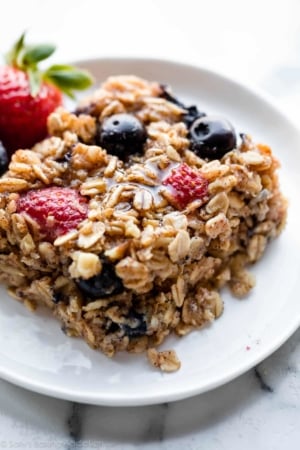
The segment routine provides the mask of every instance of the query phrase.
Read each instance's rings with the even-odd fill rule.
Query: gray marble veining
[[[254,368],[254,374],[257,379],[262,390],[266,392],[273,393],[274,391],[274,389],[269,385],[265,379],[264,375],[261,372],[258,366]]]
[[[80,443],[82,436],[83,416],[83,412],[84,406],[74,402],[70,403],[70,410],[69,414],[67,418],[67,426],[69,437],[71,441],[68,448],[70,450],[76,446],[79,441]]]

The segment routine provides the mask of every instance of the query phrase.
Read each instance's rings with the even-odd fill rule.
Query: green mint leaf
[[[23,55],[23,63],[26,65],[35,64],[41,61],[46,59],[53,54],[56,48],[54,45],[48,44],[44,44],[40,45],[27,47]]]

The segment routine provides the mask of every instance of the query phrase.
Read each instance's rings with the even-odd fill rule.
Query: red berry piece
[[[88,208],[87,199],[74,190],[69,188],[53,187],[28,191],[19,198],[17,209],[17,213],[24,213],[30,216],[30,218],[36,221],[40,228],[40,232],[45,240],[52,242],[58,237],[65,234],[70,231],[77,228],[78,224],[82,222],[87,216]]]
[[[172,193],[175,201],[180,208],[184,208],[191,202],[198,199],[202,200],[206,198],[208,193],[208,180],[198,171],[188,166],[188,165],[184,163],[172,170],[170,175],[164,180],[162,184],[171,188]]]

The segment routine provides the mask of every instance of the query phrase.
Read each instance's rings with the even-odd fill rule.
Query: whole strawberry
[[[87,72],[65,65],[53,65],[42,73],[38,68],[38,63],[49,57],[56,50],[53,45],[26,46],[24,41],[25,35],[23,34],[6,57],[7,65],[0,68],[0,138],[10,155],[19,148],[28,148],[47,136],[47,116],[62,103],[62,92],[72,97],[73,91],[88,88],[93,81]]]

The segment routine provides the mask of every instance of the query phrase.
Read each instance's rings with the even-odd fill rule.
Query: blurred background
[[[4,52],[24,29],[28,30],[28,41],[48,41],[57,43],[59,49],[55,56],[55,62],[68,61],[97,56],[153,56],[191,62],[217,70],[251,84],[258,85],[266,90],[278,99],[288,113],[293,116],[298,113],[300,102],[300,0],[225,0],[85,0],[53,0],[49,1],[31,0],[10,0],[3,3],[0,19],[0,52]]]

